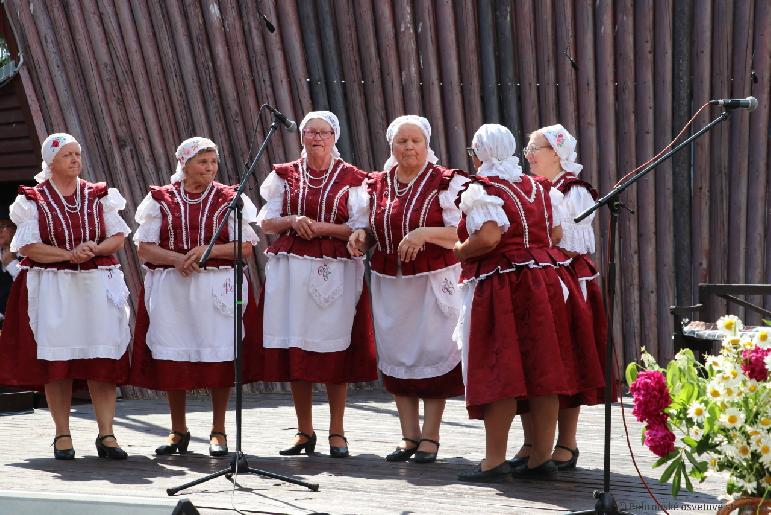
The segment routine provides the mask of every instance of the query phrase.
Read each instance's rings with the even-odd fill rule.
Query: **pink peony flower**
[[[660,422],[663,410],[671,404],[672,400],[666,384],[666,380],[664,376],[660,371],[647,370],[639,373],[636,379],[630,386],[630,391],[633,395],[634,403],[633,413],[636,417],[638,421],[649,421],[656,418]]]
[[[675,435],[669,429],[665,421],[663,424],[657,421],[654,423],[649,423],[646,427],[644,445],[648,447],[653,453],[661,457],[664,457],[674,450]]]
[[[765,359],[771,352],[771,348],[765,349],[758,347],[752,349],[743,351],[742,355],[743,359],[741,366],[745,374],[751,379],[758,381],[766,381],[768,378],[768,370],[765,363]]]

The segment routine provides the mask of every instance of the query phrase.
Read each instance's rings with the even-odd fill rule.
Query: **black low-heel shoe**
[[[348,442],[346,437],[340,434],[333,433],[328,436],[329,441],[334,437],[337,437],[341,438],[345,441],[346,445],[341,447],[333,446],[330,443],[330,456],[334,458],[344,458],[349,456]]]
[[[419,442],[413,439],[403,437],[402,440],[403,441],[414,444],[414,447],[410,448],[404,448],[398,447],[392,452],[385,457],[386,461],[393,462],[402,462],[406,461],[416,453]]]
[[[190,441],[190,432],[183,433],[176,431],[172,431],[171,435],[179,436],[180,440],[176,443],[168,444],[160,446],[155,450],[155,455],[169,455],[177,453],[182,454],[186,454]]]
[[[527,462],[521,464],[511,469],[511,476],[518,479],[554,479],[558,473],[557,467],[552,460],[547,460],[538,466],[530,469]]]
[[[511,482],[511,468],[508,462],[504,461],[503,463],[491,469],[485,471],[481,470],[481,464],[474,470],[462,472],[458,474],[458,479],[462,481],[485,483],[492,483]]]
[[[54,448],[54,455],[55,459],[60,460],[74,460],[75,456],[74,448],[62,449],[57,449],[56,444],[57,440],[61,438],[71,438],[71,434],[64,434],[55,436],[52,445]]]
[[[432,443],[436,445],[437,449],[435,452],[417,451],[415,453],[413,460],[414,463],[424,464],[433,463],[436,461],[440,444],[438,441],[433,440],[425,438],[422,438],[419,443],[424,441]]]
[[[570,452],[572,457],[568,460],[553,460],[558,470],[566,470],[575,469],[579,455],[579,451],[578,448],[574,449],[561,445],[557,444],[554,448],[560,448]]]
[[[288,448],[279,451],[279,454],[284,456],[299,455],[305,450],[306,455],[313,455],[317,441],[317,437],[315,432],[311,435],[298,431],[295,436],[301,436],[307,438],[306,442],[294,445]]]
[[[228,452],[228,435],[219,431],[212,431],[209,435],[209,441],[216,436],[220,436],[225,439],[225,445],[221,445],[217,443],[213,443],[209,442],[209,456],[214,456],[215,458],[221,456],[227,456]]]
[[[109,435],[98,436],[96,439],[95,444],[99,457],[115,460],[123,460],[129,457],[127,453],[119,447],[109,447],[104,445],[103,441],[108,438],[112,438],[115,439],[114,435],[108,434]]]
[[[515,467],[522,463],[527,463],[529,456],[515,456],[507,461],[511,468]],[[528,443],[525,443],[521,446],[530,448],[532,445]]]

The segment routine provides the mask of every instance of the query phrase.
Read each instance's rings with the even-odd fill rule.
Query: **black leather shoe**
[[[156,448],[155,453],[157,455],[169,455],[177,453],[180,454],[185,454],[189,445],[191,436],[189,431],[183,433],[176,431],[172,431],[171,434],[180,437],[179,441],[175,443],[163,445]]]
[[[71,434],[63,434],[55,436],[52,445],[54,448],[54,455],[55,459],[60,460],[74,460],[75,456],[74,448],[71,447],[67,449],[57,449],[56,444],[57,440],[61,438],[71,438]]]
[[[498,483],[511,481],[511,468],[508,462],[505,461],[492,469],[481,471],[481,464],[474,470],[462,472],[458,474],[458,479],[462,481],[488,483]]]
[[[538,466],[530,469],[527,462],[521,464],[511,469],[511,476],[518,479],[554,479],[558,472],[557,468],[552,460],[547,460]]]
[[[212,431],[210,434],[210,440],[215,436],[219,436],[223,437],[226,441],[224,445],[210,443],[209,448],[209,455],[215,457],[227,456],[228,452],[227,440],[227,435],[224,433],[216,431]]]
[[[299,455],[305,450],[306,455],[313,455],[317,441],[317,437],[315,432],[311,435],[298,431],[295,436],[301,436],[307,439],[304,443],[296,444],[286,449],[279,451],[279,454],[284,456]]]
[[[507,461],[511,468],[515,467],[522,463],[527,463],[529,456],[515,456]],[[521,446],[530,448],[532,445],[528,443],[525,443]]]
[[[425,438],[422,438],[419,443],[426,441],[435,444],[437,448],[435,452],[416,451],[413,460],[414,463],[424,464],[433,463],[436,461],[439,447],[440,443],[437,441]]]
[[[119,447],[109,447],[104,445],[103,441],[108,438],[116,439],[111,433],[106,435],[98,436],[96,439],[95,444],[99,457],[115,460],[122,460],[127,459],[128,455],[126,452]]]
[[[348,443],[346,436],[334,433],[327,436],[330,440],[334,437],[338,437],[343,439],[345,441],[346,445],[342,447],[338,447],[330,445],[330,456],[334,458],[344,458],[349,456]]]
[[[579,451],[578,448],[574,449],[561,445],[557,444],[554,449],[560,448],[570,452],[572,457],[568,460],[553,460],[558,470],[566,470],[575,469],[579,455]]]
[[[392,452],[385,457],[386,461],[393,462],[402,462],[406,461],[416,453],[419,442],[413,439],[403,437],[402,440],[403,441],[414,444],[414,447],[408,448],[404,448],[398,447]]]

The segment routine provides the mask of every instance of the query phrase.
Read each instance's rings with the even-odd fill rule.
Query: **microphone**
[[[727,99],[711,100],[708,102],[712,105],[717,105],[722,106],[726,109],[735,109],[740,108],[747,109],[751,111],[758,107],[758,102],[756,98],[752,96],[750,96],[744,99]]]
[[[265,104],[265,107],[273,114],[277,121],[281,123],[289,132],[294,132],[297,128],[296,122],[288,118],[282,113],[278,110],[272,106]]]
[[[259,12],[258,13],[263,22],[266,26],[267,30],[271,33],[275,33],[275,27],[270,21],[263,13]]]

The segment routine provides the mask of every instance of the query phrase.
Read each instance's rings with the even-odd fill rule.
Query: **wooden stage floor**
[[[328,458],[327,431],[328,413],[323,392],[316,394],[314,408],[319,439],[318,456],[281,457],[276,452],[290,442],[296,429],[291,397],[286,394],[247,394],[244,398],[244,425],[243,444],[250,466],[319,483],[320,492],[256,476],[239,476],[235,495],[232,483],[223,477],[194,487],[178,495],[189,498],[202,514],[242,513],[323,513],[346,514],[394,513],[557,513],[593,507],[592,490],[602,488],[603,406],[584,408],[579,428],[580,459],[576,471],[562,473],[556,482],[524,481],[498,485],[463,484],[456,479],[457,472],[475,466],[483,455],[484,434],[481,422],[468,420],[462,398],[448,401],[442,431],[439,461],[430,465],[386,463],[383,458],[397,443],[401,431],[392,398],[378,390],[352,392],[346,414],[347,433],[352,454],[348,459]],[[165,490],[227,466],[227,458],[213,459],[206,454],[210,419],[208,399],[189,399],[189,427],[192,433],[191,453],[184,456],[154,457],[154,448],[163,442],[169,420],[164,400],[131,400],[118,402],[115,432],[131,457],[124,463],[97,459],[93,441],[97,431],[91,405],[74,405],[71,425],[77,457],[74,462],[54,461],[50,448],[53,427],[48,410],[0,416],[0,485],[1,489],[166,498]],[[650,468],[654,457],[641,445],[640,424],[635,421],[627,398],[627,416],[633,448],[641,471],[663,505],[673,513],[715,513],[722,484],[715,478],[696,486],[697,493],[671,498],[668,486],[657,483],[658,471]],[[618,405],[614,405],[612,441],[612,491],[621,508],[640,514],[658,512],[636,474],[629,455]],[[235,444],[235,420],[232,401],[227,423],[232,448]],[[517,419],[510,437],[510,449],[515,449],[522,440]]]

